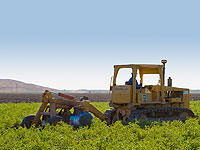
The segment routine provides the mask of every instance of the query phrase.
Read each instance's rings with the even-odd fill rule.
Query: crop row
[[[191,102],[191,107],[197,117],[194,119],[189,119],[184,123],[179,121],[167,122],[159,123],[155,122],[150,125],[146,125],[143,129],[138,123],[131,123],[128,125],[122,125],[121,122],[117,122],[112,126],[108,127],[105,122],[102,122],[96,118],[90,128],[85,127],[74,131],[71,126],[63,123],[54,127],[46,125],[44,129],[41,128],[37,129],[33,127],[30,129],[22,128],[20,127],[19,129],[11,128],[14,124],[20,124],[24,116],[36,113],[40,105],[39,103],[25,103],[13,104],[15,103],[0,104],[0,149],[34,149],[38,150],[49,149],[150,149],[200,149],[200,125],[199,121],[200,113],[200,101]],[[92,103],[97,107],[103,112],[109,108],[107,103],[100,102],[102,103]]]

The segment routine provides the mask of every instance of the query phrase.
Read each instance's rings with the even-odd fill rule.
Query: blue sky
[[[161,59],[168,59],[166,76],[172,76],[174,86],[183,87],[187,87],[193,89],[200,89],[200,72],[199,68],[200,64],[199,58],[200,54],[200,21],[199,17],[200,11],[200,2],[197,0],[190,1],[180,0],[173,1],[173,0],[164,1],[156,0],[149,1],[145,0],[139,1],[122,1],[116,0],[104,1],[106,0],[97,1],[87,0],[83,1],[79,0],[74,1],[58,0],[60,1],[43,0],[27,1],[23,0],[15,1],[7,0],[9,1],[0,1],[0,39],[1,69],[0,78],[4,79],[8,78],[41,85],[61,89],[108,89],[110,78],[113,73],[113,64],[148,63],[159,64]]]

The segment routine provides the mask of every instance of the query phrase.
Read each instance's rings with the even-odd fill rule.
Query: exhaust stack
[[[170,76],[168,79],[168,86],[171,87],[172,87],[172,78]]]
[[[163,68],[163,84],[165,87],[165,65],[167,62],[167,60],[161,60],[161,64],[162,62],[164,67]]]

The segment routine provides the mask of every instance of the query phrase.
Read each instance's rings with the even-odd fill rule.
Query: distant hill
[[[31,92],[29,93],[34,92],[44,92],[44,90],[47,90],[45,89],[52,91],[57,91],[59,90],[50,88],[37,85],[33,84],[26,83],[19,81],[8,79],[0,79],[0,92],[3,93],[1,92],[8,93],[24,93]]]
[[[89,90],[85,89],[75,90],[60,90],[47,87],[37,85],[23,82],[10,79],[0,79],[0,93],[40,93],[45,91],[46,90],[57,92],[68,93],[109,93],[109,90]],[[200,93],[200,90],[191,90],[191,93]]]
[[[0,79],[0,93],[40,93],[45,91],[46,90],[57,92],[68,93],[107,93],[110,91],[106,90],[88,90],[84,89],[76,90],[60,90],[47,87],[37,85],[28,83],[25,83],[20,81],[9,79]]]

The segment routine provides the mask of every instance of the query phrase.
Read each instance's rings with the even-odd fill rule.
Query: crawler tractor
[[[30,115],[24,118],[21,125],[29,128],[33,123],[37,127],[43,123],[55,124],[59,121],[63,121],[71,125],[75,128],[82,126],[91,125],[93,116],[90,113],[103,121],[106,121],[108,125],[109,125],[119,120],[124,121],[131,122],[135,120],[146,121],[161,121],[184,120],[190,117],[195,117],[193,112],[189,108],[189,103],[190,93],[189,89],[182,88],[172,87],[172,79],[169,77],[167,86],[165,86],[165,65],[167,62],[166,60],[162,60],[162,65],[139,64],[119,65],[114,65],[114,72],[113,81],[110,87],[110,92],[111,92],[109,104],[112,108],[104,113],[101,112],[96,108],[85,98],[83,98],[79,101],[73,97],[65,94],[57,93],[58,96],[62,97],[62,99],[57,99],[53,97],[51,92],[47,91],[44,92],[42,100],[42,104],[36,115]],[[131,69],[132,75],[132,79],[126,82],[122,85],[117,84],[118,71],[125,68]],[[143,80],[147,74],[158,75],[159,79],[158,84],[154,85],[144,85]],[[138,74],[140,80],[138,85],[136,78]],[[74,108],[74,113],[70,112],[71,108]],[[42,120],[41,122],[40,117]]]
[[[128,121],[132,121],[136,119],[144,121],[150,120],[151,121],[159,121],[184,120],[190,117],[194,117],[194,113],[189,109],[189,105],[190,93],[189,89],[182,88],[172,87],[172,81],[171,77],[169,77],[167,86],[165,86],[165,65],[167,62],[167,60],[162,60],[162,65],[139,64],[121,65],[114,65],[114,74],[112,86],[109,87],[112,93],[110,103],[110,107],[114,107],[104,113],[108,123],[113,123],[118,120]],[[118,85],[116,84],[118,73],[120,70],[125,68],[129,68],[132,72],[132,84],[129,80],[123,85]],[[158,75],[159,77],[158,84],[154,85],[144,85],[143,83],[144,75]],[[140,82],[138,86],[136,78],[138,74]]]

